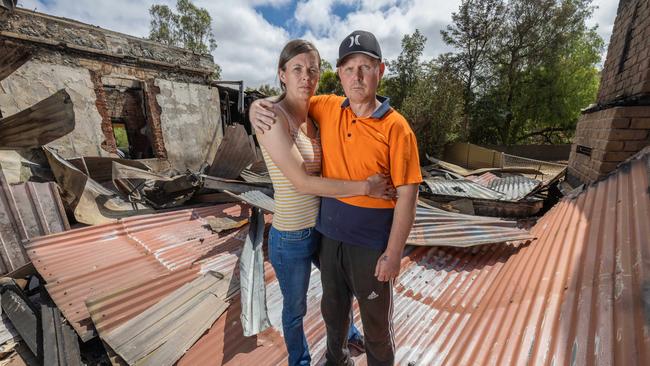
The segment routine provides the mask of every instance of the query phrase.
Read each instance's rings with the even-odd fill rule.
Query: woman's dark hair
[[[289,60],[298,55],[306,53],[315,52],[317,56],[318,60],[319,72],[320,70],[321,62],[320,55],[316,47],[311,42],[304,40],[300,39],[296,39],[288,42],[281,51],[278,63],[278,70],[286,71],[286,64]],[[286,95],[286,85],[280,79],[280,86],[283,93],[275,100],[278,102],[282,100]]]

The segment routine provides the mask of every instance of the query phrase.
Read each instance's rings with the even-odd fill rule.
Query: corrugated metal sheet
[[[498,176],[490,172],[486,172],[486,173],[479,175],[477,175],[467,176],[466,179],[470,180],[485,187],[489,187],[490,182],[494,180],[499,178]]]
[[[69,229],[69,224],[55,183],[39,183],[31,182],[14,185],[8,185],[0,169],[0,241],[2,245],[0,256],[0,275],[16,269],[29,262],[29,258],[25,254],[23,243],[29,239],[52,233],[60,232]]]
[[[73,130],[75,126],[75,115],[71,98],[64,88],[56,93],[32,106],[13,115],[0,119],[0,148],[21,149],[27,149],[38,148],[67,134]]]
[[[259,183],[271,185],[272,181],[268,172],[269,171],[265,171],[261,173],[255,172],[250,169],[245,169],[240,173],[240,177],[245,181],[249,183]]]
[[[404,262],[395,290],[396,365],[511,365],[534,364],[563,365],[646,365],[650,363],[650,344],[647,315],[650,304],[647,290],[650,279],[650,230],[647,224],[650,220],[650,199],[648,191],[650,163],[647,157],[622,168],[618,174],[590,188],[576,199],[564,200],[548,213],[532,230],[540,238],[530,244],[490,245],[477,248],[418,248]],[[257,364],[272,365],[286,362],[277,327],[277,315],[269,314],[275,327],[252,340],[244,339],[236,325],[236,315],[230,315],[231,323],[223,318],[179,361],[179,365]],[[309,301],[305,327],[314,360],[320,360],[324,351],[325,333],[318,310],[319,290],[318,275],[314,272],[308,297]],[[269,309],[277,309],[279,305],[272,283],[268,287]],[[357,364],[366,365],[362,356]]]
[[[228,194],[234,197],[251,205],[262,209],[273,214],[275,205],[274,199],[259,191],[252,191],[244,192],[240,194],[235,194],[228,191],[224,191]]]
[[[613,175],[591,187],[577,197],[564,199],[541,219],[531,233],[539,238],[529,243],[519,242],[468,248],[436,247],[415,249],[402,262],[402,271],[395,285],[395,314],[396,365],[510,365],[533,364],[564,365],[645,365],[650,364],[650,336],[648,330],[650,267],[650,194],[649,190],[650,160],[646,155],[625,165]],[[279,325],[281,296],[270,265],[266,262],[267,302],[273,327],[255,337],[243,337],[239,315],[241,311],[239,300],[235,298],[230,307],[180,361],[179,365],[275,365],[287,362]],[[162,279],[132,287],[127,291],[115,292],[108,299],[104,312],[118,323],[132,313],[128,305],[161,298],[163,284],[173,284],[176,289],[197,275],[179,270]],[[325,331],[319,310],[321,292],[318,272],[314,270],[308,296],[308,309],[305,328],[315,364],[322,356],[325,348]],[[214,249],[218,253],[204,263],[202,270],[236,271],[237,251],[220,247]],[[359,365],[367,364],[363,356],[357,360]]]
[[[51,297],[83,340],[91,339],[95,334],[85,303],[86,299],[147,280],[152,280],[171,271],[185,268],[193,263],[212,258],[228,248],[228,243],[241,247],[248,225],[228,233],[215,234],[204,219],[209,216],[222,217],[226,215],[239,219],[248,218],[249,210],[245,206],[231,204],[122,219],[115,223],[94,226],[39,238],[25,246],[34,265],[46,282],[46,287]]]
[[[649,322],[650,296],[647,289],[650,279],[650,196],[649,186],[650,159],[647,151],[643,158],[626,163],[612,175],[592,186],[575,198],[563,200],[540,220],[531,231],[540,238],[508,259],[495,282],[484,289],[489,295],[475,307],[467,324],[458,330],[451,346],[439,352],[441,363],[452,365],[471,364],[518,365],[522,364],[587,365],[650,365],[650,341]]]
[[[441,195],[468,198],[475,198],[495,200],[501,200],[505,198],[505,195],[468,180],[450,180],[426,179],[424,181],[434,195]]]
[[[418,207],[413,228],[407,240],[407,244],[425,246],[448,246],[465,247],[477,245],[520,240],[531,240],[535,238],[529,232],[516,228],[516,222],[484,217],[452,213],[432,207],[430,208]]]
[[[3,80],[11,74],[31,58],[32,55],[29,49],[3,40],[4,41],[0,41],[0,81]],[[3,0],[2,4],[6,6],[13,2],[10,0]]]
[[[518,201],[529,195],[539,187],[543,182],[523,176],[509,176],[491,180],[488,186],[491,189],[502,193],[505,195],[504,199],[511,201]]]
[[[252,137],[248,135],[243,125],[239,124],[235,124],[225,128],[223,140],[222,140],[209,168],[207,175],[215,177],[230,179],[234,179],[238,178],[243,169],[255,161],[256,157],[252,141]]]

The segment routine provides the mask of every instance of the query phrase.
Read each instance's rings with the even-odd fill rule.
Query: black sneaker
[[[365,345],[363,336],[358,336],[360,337],[355,337],[352,339],[348,340],[348,349],[354,357],[355,357],[366,352],[365,347]]]

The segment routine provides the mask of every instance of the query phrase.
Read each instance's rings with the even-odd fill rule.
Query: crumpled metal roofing
[[[151,280],[174,271],[186,268],[193,263],[209,259],[234,242],[238,246],[242,245],[248,226],[226,233],[214,233],[204,219],[209,216],[222,217],[227,215],[243,220],[249,215],[247,206],[228,204],[222,205],[126,218],[115,223],[93,226],[38,238],[26,245],[27,252],[37,270],[46,282],[45,286],[54,301],[80,336],[85,341],[96,335],[85,303],[86,299],[147,280]]]
[[[401,274],[396,282],[394,324],[396,335],[396,365],[510,365],[533,364],[566,365],[645,365],[650,364],[650,339],[647,314],[650,307],[650,298],[646,289],[650,279],[650,227],[650,199],[648,190],[650,170],[650,161],[647,156],[625,165],[615,174],[589,188],[576,198],[565,199],[545,215],[531,231],[540,238],[528,244],[490,245],[475,248],[419,247],[403,261]],[[279,329],[273,329],[249,341],[237,335],[235,324],[229,331],[220,319],[206,335],[194,345],[180,361],[178,365],[241,364],[275,365],[283,362],[283,344],[278,342]],[[325,335],[318,309],[320,294],[318,276],[314,272],[308,296],[308,308],[305,327],[314,361],[318,361],[324,352]],[[279,303],[269,299],[269,309],[277,308]],[[278,293],[268,286],[269,297]],[[362,357],[357,364],[364,365],[366,360]],[[234,325],[237,316],[231,316]]]
[[[590,365],[650,365],[650,337],[648,319],[650,296],[647,290],[650,279],[650,196],[650,149],[638,158],[625,164],[605,179],[589,187],[577,197],[563,200],[544,216],[531,231],[540,238],[509,258],[490,287],[485,288],[488,295],[476,306],[471,317],[455,338],[453,346],[439,352],[441,363],[452,365],[465,364],[517,365],[521,364]]]
[[[564,199],[546,214],[530,232],[539,238],[535,241],[488,245],[472,248],[418,247],[402,260],[402,271],[395,284],[394,326],[396,334],[396,364],[437,365],[518,365],[522,364],[583,365],[599,364],[642,365],[650,364],[650,335],[647,317],[650,301],[647,289],[650,278],[650,195],[649,190],[650,162],[648,150],[643,157],[624,164],[618,171],[574,197]],[[236,298],[230,307],[179,361],[178,365],[274,365],[286,363],[286,353],[279,328],[280,296],[271,266],[266,262],[267,301],[273,327],[255,337],[243,337],[239,320],[240,304]],[[308,306],[305,328],[315,364],[322,357],[325,347],[325,331],[319,311],[321,293],[318,272],[314,270],[308,296]],[[169,273],[170,277],[138,286],[134,283],[129,291],[117,292],[110,299],[114,306],[120,306],[120,298],[129,300],[122,309],[143,300],[150,301],[161,294],[155,291],[164,284],[173,283],[177,286],[195,276],[179,271]],[[202,269],[227,270],[236,266],[237,252],[218,248],[220,254],[203,263]],[[120,312],[109,312],[105,312],[119,322]],[[362,355],[357,361],[362,366],[366,362]]]
[[[446,211],[432,207],[418,207],[413,227],[407,239],[407,244],[425,246],[448,246],[465,247],[483,244],[521,240],[531,240],[535,237],[526,231],[516,227],[516,222],[487,217],[459,214]]]
[[[507,177],[498,178],[491,180],[488,186],[491,189],[503,193],[506,200],[514,201],[518,201],[525,198],[541,186],[542,182],[538,180],[529,178],[524,176],[505,176]]]
[[[501,200],[505,199],[505,195],[476,183],[468,180],[459,180],[424,179],[424,181],[434,195],[454,196],[464,198],[476,198],[494,200]]]
[[[480,175],[475,175],[464,177],[467,179],[472,181],[485,187],[489,187],[490,182],[494,180],[499,178],[500,177],[490,172],[487,172]]]
[[[225,190],[224,192],[232,196],[251,205],[262,209],[270,213],[274,213],[275,205],[274,199],[260,191],[255,190],[241,193],[237,194]]]

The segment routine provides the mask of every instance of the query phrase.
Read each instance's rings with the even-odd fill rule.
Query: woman
[[[285,341],[289,356],[289,365],[309,365],[311,361],[302,322],[306,309],[306,295],[309,282],[312,261],[317,264],[315,256],[320,240],[319,234],[314,229],[319,210],[320,200],[318,196],[343,197],[363,195],[391,199],[394,195],[394,188],[390,187],[386,177],[377,174],[364,181],[347,181],[321,178],[321,149],[317,124],[308,117],[309,99],[314,93],[319,81],[320,69],[320,56],[314,45],[305,40],[292,40],[282,49],[278,65],[278,76],[283,94],[276,99],[274,105],[278,121],[270,131],[257,135],[275,190],[275,213],[269,237],[269,257],[276,273],[283,296],[282,321]],[[350,334],[359,333],[353,326]]]

